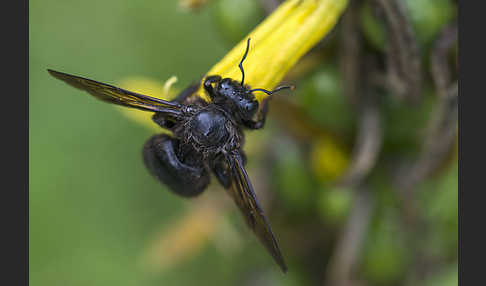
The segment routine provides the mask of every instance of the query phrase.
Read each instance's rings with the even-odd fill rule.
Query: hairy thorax
[[[203,156],[210,156],[221,152],[225,153],[240,148],[240,144],[242,137],[241,131],[237,124],[231,120],[229,114],[222,108],[214,104],[210,104],[205,106],[194,106],[189,110],[190,114],[175,131],[175,135],[185,143],[190,144],[198,151],[203,153]]]

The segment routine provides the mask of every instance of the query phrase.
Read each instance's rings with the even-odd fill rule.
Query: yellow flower
[[[348,0],[288,0],[283,3],[248,35],[243,39],[220,61],[210,69],[206,75],[218,75],[235,79],[241,79],[241,74],[238,65],[246,48],[247,39],[251,38],[250,50],[244,63],[245,75],[245,82],[254,88],[273,89],[296,63],[306,53],[333,28],[347,4]],[[209,99],[201,86],[197,94],[205,99]],[[259,101],[267,94],[257,92],[256,96]]]

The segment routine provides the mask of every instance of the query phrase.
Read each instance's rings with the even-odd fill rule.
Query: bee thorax
[[[216,110],[203,110],[191,118],[188,124],[191,134],[193,138],[197,143],[203,147],[207,147],[216,146],[224,143],[228,137],[229,133],[226,127],[227,119],[222,113]]]

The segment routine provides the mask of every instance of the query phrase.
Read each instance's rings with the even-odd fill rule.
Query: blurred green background
[[[163,84],[172,74],[178,76],[177,89],[197,80],[239,40],[265,17],[265,9],[259,0],[214,0],[200,10],[188,12],[176,0],[112,1],[31,0],[29,6],[29,134],[30,138],[29,257],[30,285],[322,285],[330,258],[355,202],[352,190],[333,186],[332,180],[342,173],[351,157],[353,140],[359,121],[353,106],[345,99],[338,64],[332,57],[337,45],[336,36],[331,38],[321,64],[295,78],[298,88],[290,100],[277,102],[265,129],[252,134],[248,140],[249,171],[261,201],[272,201],[271,206],[265,209],[291,271],[284,276],[246,227],[235,206],[229,204],[220,215],[228,218],[227,236],[233,233],[237,251],[226,251],[217,244],[228,237],[217,238],[170,267],[153,271],[144,263],[143,257],[153,240],[211,195],[226,196],[221,189],[213,186],[199,198],[190,202],[174,195],[149,175],[142,162],[141,149],[154,130],[130,120],[119,111],[49,76],[47,68],[61,71],[113,84],[127,78],[144,77]],[[374,203],[355,273],[370,285],[418,285],[407,283],[408,271],[420,262],[414,254],[415,249],[426,249],[423,257],[434,257],[436,266],[419,285],[457,285],[457,154],[453,152],[442,168],[417,186],[418,215],[428,228],[418,242],[402,225],[400,200],[387,172],[391,160],[417,155],[425,126],[434,108],[436,96],[429,86],[422,102],[413,108],[385,94],[379,101],[385,134],[380,159],[367,180]],[[411,1],[418,29],[426,31],[420,38],[421,44],[428,46],[453,13],[451,1],[417,1]],[[310,136],[286,130],[289,123],[281,118],[289,101],[319,133]],[[367,15],[362,26],[370,49],[383,52],[383,29]],[[428,15],[419,5],[434,7]]]
[[[162,82],[176,74],[181,87],[199,78],[229,49],[218,38],[207,10],[197,14],[180,11],[177,1],[83,1],[35,0],[29,2],[29,78],[30,100],[29,106],[30,202],[30,285],[192,285],[197,281],[206,281],[204,285],[213,285],[226,280],[233,269],[210,248],[191,265],[154,277],[146,274],[139,266],[140,254],[150,235],[159,230],[168,220],[183,211],[183,200],[171,194],[149,175],[142,162],[141,147],[153,132],[129,120],[111,106],[103,104],[49,76],[46,70],[48,68],[84,76],[109,83],[131,76],[145,76]]]

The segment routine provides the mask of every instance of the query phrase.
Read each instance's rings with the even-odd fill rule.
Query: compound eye
[[[220,94],[225,97],[230,97],[234,95],[234,88],[231,83],[231,79],[227,78],[224,78],[219,84],[217,88],[219,94]]]
[[[231,79],[227,78],[226,78],[224,79],[220,82],[220,84],[221,88],[226,89],[227,89],[231,87]]]
[[[256,110],[258,107],[258,102],[256,101],[252,101],[245,104],[245,110],[248,112],[256,111]]]
[[[241,115],[244,119],[249,120],[253,117],[256,112],[258,108],[258,102],[256,101],[247,101],[245,102],[241,102],[239,106]]]

